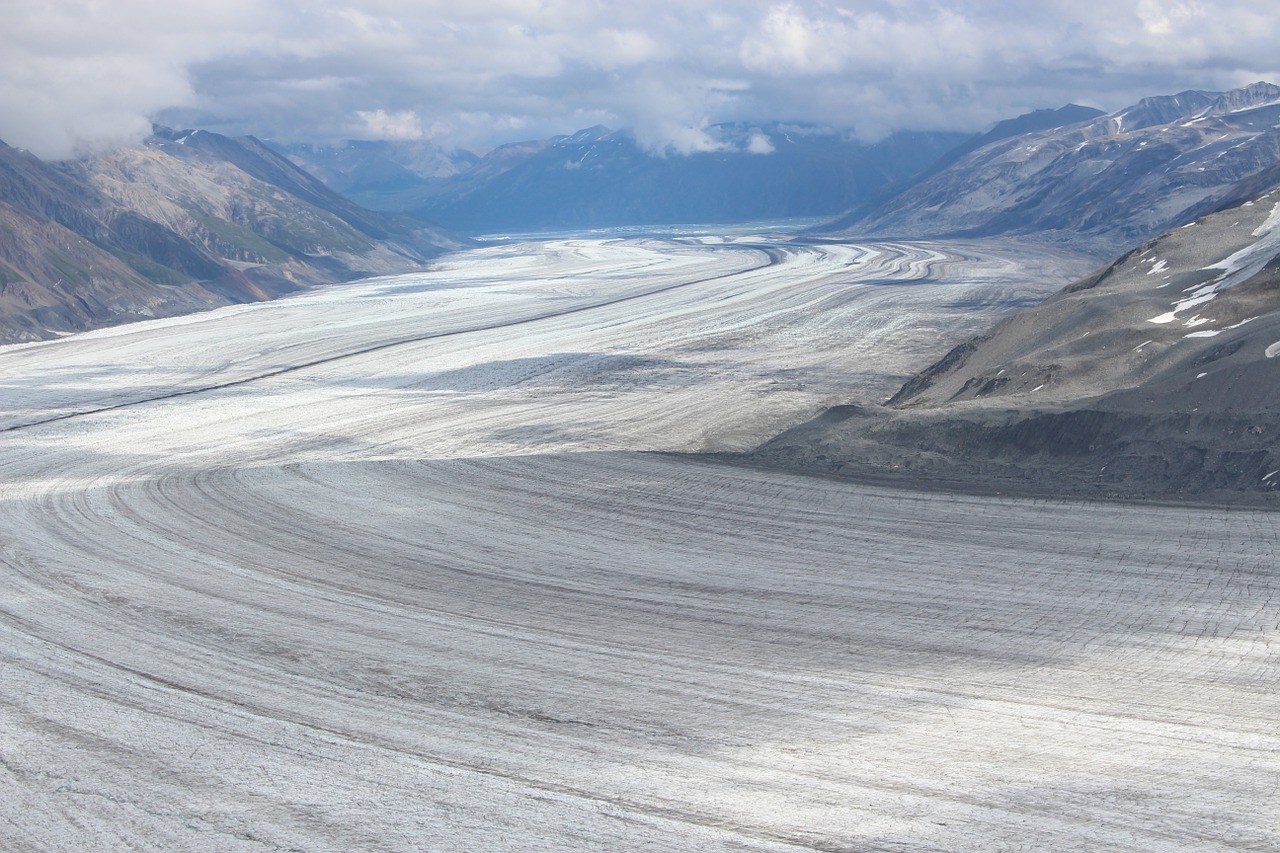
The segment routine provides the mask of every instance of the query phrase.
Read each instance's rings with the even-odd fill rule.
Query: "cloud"
[[[613,93],[612,110],[621,123],[633,128],[639,145],[654,153],[683,155],[722,150],[727,146],[706,131],[713,119],[749,89],[749,84],[741,80],[709,79],[678,73],[662,68],[645,68],[637,71],[625,82],[620,80]]]
[[[364,122],[364,131],[361,135],[365,139],[384,140],[421,140],[425,135],[423,125],[417,114],[410,110],[405,110],[394,113],[381,109],[370,111],[357,111],[357,116]]]
[[[851,57],[852,47],[849,41],[855,31],[841,19],[826,20],[809,16],[803,9],[792,2],[772,7],[754,31],[747,34],[742,42],[740,54],[746,68],[767,73],[812,76],[835,73],[842,70]],[[876,15],[870,20],[880,20]]]
[[[151,116],[164,108],[191,103],[197,98],[188,73],[190,63],[212,55],[227,55],[256,46],[255,24],[265,24],[256,4],[239,0],[190,6],[155,0],[120,2],[10,0],[6,5],[0,39],[0,139],[50,158],[68,157],[80,148],[134,139],[149,131]]]
[[[283,139],[320,140],[360,136],[431,139],[444,146],[477,145],[569,132],[596,123],[632,128],[649,149],[675,154],[716,149],[710,124],[730,120],[813,122],[873,138],[894,129],[974,129],[1024,111],[1076,101],[1116,110],[1144,96],[1195,88],[1224,89],[1260,79],[1280,80],[1279,23],[1258,0],[1080,0],[1074,3],[1023,4],[1000,0],[862,0],[844,5],[826,0],[649,0],[643,5],[610,0],[332,0],[228,0],[194,5],[152,0],[8,0],[0,40],[0,138],[50,158],[142,136],[152,120]]]

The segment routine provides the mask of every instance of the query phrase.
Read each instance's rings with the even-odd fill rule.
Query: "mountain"
[[[658,156],[642,148],[631,134],[596,128],[546,143],[499,148],[483,159],[473,171],[444,182],[416,212],[461,230],[522,230],[693,222],[713,223],[832,215],[890,183],[916,174],[966,137],[952,133],[900,133],[870,145],[818,128],[775,124],[766,126],[720,125],[711,130],[723,149],[680,156]]]
[[[433,181],[455,176],[473,168],[480,158],[477,154],[464,150],[447,151],[427,141],[372,141],[350,140],[337,144],[285,143],[267,140],[266,144],[343,196],[370,209],[388,211],[404,210],[417,206],[425,188]]]
[[[1280,171],[1272,169],[1269,189],[1155,238],[1029,310],[1006,319],[985,334],[959,346],[905,384],[885,406],[842,406],[773,440],[758,451],[758,461],[813,470],[902,478],[1036,494],[1279,501],[1280,487]]]
[[[918,173],[967,137],[957,133],[899,133],[874,144],[862,143],[824,129],[778,124],[763,126],[739,124],[714,126],[710,131],[720,149],[681,156],[655,154],[644,149],[630,133],[595,127],[570,136],[499,146],[468,170],[445,180],[429,182],[419,193],[415,213],[460,231],[533,230],[698,222],[705,223],[835,215],[887,185]]]
[[[835,232],[858,236],[933,237],[1020,234],[1058,240],[1101,257],[1111,256],[1221,205],[1222,194],[1280,161],[1280,86],[1258,83],[1226,93],[1192,91],[1144,100],[1116,113],[989,139],[949,159],[945,167],[926,174],[873,207],[857,208],[830,227]]]
[[[985,132],[975,136],[953,149],[917,178],[918,180],[941,171],[970,153],[985,146],[1010,138],[1036,132],[1053,130],[1104,116],[1104,111],[1072,103],[1057,109],[1040,109],[1009,119],[998,122]]]
[[[0,143],[0,342],[24,341],[134,319],[175,314],[233,303],[264,299],[311,285],[417,268],[443,250],[460,244],[432,225],[408,216],[392,217],[364,209],[338,195],[251,136],[234,139],[202,131],[158,130],[143,144],[62,163],[45,163],[27,152]]]

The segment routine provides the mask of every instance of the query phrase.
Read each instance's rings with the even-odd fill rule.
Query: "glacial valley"
[[[326,287],[279,299],[0,348],[0,669],[0,849],[18,851],[107,849],[377,851],[1080,849],[1197,851],[1280,847],[1280,695],[1279,517],[1274,512],[946,494],[696,460],[690,453],[746,451],[835,404],[882,399],[952,346],[1090,270],[1093,260],[1007,240],[855,244],[744,230],[726,235],[594,236],[497,243],[440,258],[429,271]]]

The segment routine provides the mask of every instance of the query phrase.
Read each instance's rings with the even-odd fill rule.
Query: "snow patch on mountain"
[[[1280,253],[1280,203],[1277,203],[1264,223],[1252,232],[1252,236],[1259,237],[1258,241],[1237,251],[1218,262],[1201,268],[1205,271],[1222,270],[1221,274],[1210,282],[1187,289],[1189,296],[1174,302],[1171,311],[1149,319],[1151,323],[1164,324],[1175,322],[1178,314],[1190,308],[1206,304],[1214,300],[1225,290],[1256,275]]]

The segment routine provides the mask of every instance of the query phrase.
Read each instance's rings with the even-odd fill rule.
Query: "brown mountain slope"
[[[36,218],[4,202],[0,202],[0,340],[31,340],[108,323],[192,311],[222,303],[224,299],[192,282],[184,288],[165,286],[150,280],[109,252],[52,220]]]
[[[351,204],[252,138],[232,139],[207,132],[159,132],[144,144],[50,165],[22,151],[0,144],[0,342],[30,340],[113,323],[268,298],[303,287],[419,268],[433,256],[460,244],[424,221],[384,216]]]

